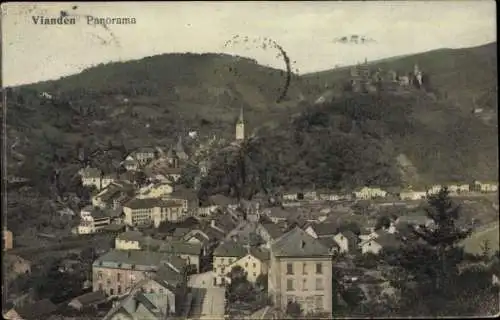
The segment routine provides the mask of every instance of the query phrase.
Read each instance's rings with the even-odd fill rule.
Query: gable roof
[[[131,230],[132,231],[127,231],[120,234],[117,237],[118,240],[127,241],[141,241],[144,239],[144,235],[143,233],[139,231],[135,231]]]
[[[93,291],[95,292],[90,292],[79,296],[73,299],[71,302],[76,301],[80,302],[83,306],[92,304],[104,302],[106,300],[106,296],[103,292],[99,291]]]
[[[231,241],[225,241],[227,242],[223,242],[218,246],[216,248],[213,254],[214,256],[225,257],[241,257],[245,256],[248,252],[248,250],[241,244],[237,242]]]
[[[157,198],[151,198],[141,199],[135,198],[125,204],[124,207],[130,208],[133,209],[152,208],[157,207],[182,207],[182,204],[176,201],[168,201]]]
[[[265,229],[272,239],[276,239],[280,237],[284,234],[280,226],[276,224],[272,223],[264,223],[260,225]]]
[[[270,256],[270,252],[268,250],[261,248],[250,248],[250,254],[261,261],[265,261],[269,260]]]
[[[358,241],[359,237],[350,230],[345,230],[340,232],[337,234],[342,234],[344,237],[348,239],[349,243],[356,244]]]
[[[280,207],[272,207],[267,210],[267,216],[271,217],[272,218],[283,219],[287,219],[292,217],[297,213],[293,211],[287,211]]]
[[[162,244],[159,249],[160,252],[165,252],[167,253],[178,254],[199,255],[202,249],[201,245],[197,244],[190,243],[178,241],[169,241]]]
[[[326,222],[324,223],[313,224],[309,225],[311,226],[318,237],[325,236],[333,235],[337,234],[338,230],[338,224],[334,222]]]
[[[178,264],[184,263],[183,259],[167,254],[153,251],[137,250],[119,250],[113,249],[97,259],[93,264],[93,266],[101,267],[129,269],[143,270],[150,271],[157,270],[162,263],[167,262]]]
[[[319,241],[325,246],[330,249],[334,249],[332,248],[338,249],[340,248],[338,244],[333,238],[327,237],[322,237],[324,238],[319,238],[318,241]]]
[[[274,256],[291,257],[325,256],[331,256],[330,250],[317,240],[308,234],[303,230],[301,228],[295,227],[283,236],[275,240],[271,247]]]

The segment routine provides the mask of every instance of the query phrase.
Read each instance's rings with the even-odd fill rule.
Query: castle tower
[[[245,123],[243,115],[243,108],[240,108],[240,114],[238,120],[236,124],[236,139],[237,141],[241,141],[244,140],[245,137],[244,130]]]

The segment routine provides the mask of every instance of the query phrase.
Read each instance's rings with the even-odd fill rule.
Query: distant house
[[[77,228],[79,234],[91,234],[102,231],[102,229],[111,224],[111,216],[105,211],[99,208],[94,208],[91,206],[87,206],[81,210],[80,215],[80,222]]]
[[[187,281],[183,270],[186,266],[185,260],[179,257],[153,251],[135,250],[111,250],[106,253],[95,260],[92,266],[92,279],[93,291],[100,291],[110,296],[120,296],[126,294],[137,285],[140,281],[145,279],[160,278],[174,287],[181,285]]]
[[[331,251],[329,252],[336,254],[340,252],[340,247],[336,241],[332,238],[324,237],[322,238],[318,238],[319,241],[326,247]]]
[[[197,273],[200,269],[200,257],[202,253],[202,245],[194,243],[187,243],[179,241],[172,241],[172,240],[162,244],[158,250],[160,252],[172,255],[178,256],[185,260],[188,266],[192,266]]]
[[[434,185],[430,187],[427,191],[428,194],[436,194],[440,192],[443,187],[442,185],[436,184],[438,185]]]
[[[286,201],[295,201],[299,200],[298,193],[299,192],[286,192],[282,194],[282,199]]]
[[[399,193],[399,198],[402,200],[416,200],[425,199],[427,195],[427,192],[423,191],[417,191],[407,190]]]
[[[122,320],[145,319],[166,319],[175,317],[179,312],[180,306],[185,297],[176,292],[174,288],[163,281],[158,279],[146,279],[137,284],[126,297],[118,301],[116,305],[107,313],[103,320]]]
[[[316,312],[325,312],[330,313],[332,309],[332,266],[333,252],[318,240],[309,235],[302,229],[296,227],[272,243],[270,251],[270,260],[268,276],[268,291],[275,306],[284,310],[290,302],[297,302],[305,313]]]
[[[219,195],[214,195],[210,197],[208,201],[210,206],[215,206],[218,208],[230,208],[234,209],[237,208],[238,204],[236,200],[232,198],[223,195],[217,194]]]
[[[13,233],[5,228],[3,230],[3,251],[5,251],[9,250],[13,248]]]
[[[219,244],[214,251],[213,256],[214,285],[226,285],[226,276],[230,271],[229,266],[247,254],[247,249],[241,244],[237,242],[231,241],[226,241]]]
[[[262,224],[258,224],[255,231],[257,235],[258,235],[263,239],[266,244],[266,248],[267,246],[269,248],[272,242],[282,236],[284,233],[281,227],[278,225],[274,223],[266,223]]]
[[[168,183],[157,182],[159,183],[152,183],[146,186],[141,188],[138,192],[136,196],[136,198],[142,199],[151,198],[160,198],[166,196],[167,196],[173,193],[173,187]]]
[[[128,226],[148,225],[152,224],[157,228],[162,221],[171,221],[176,222],[182,220],[186,217],[186,213],[181,202],[169,200],[164,200],[156,198],[140,199],[136,198],[123,205],[124,221]]]
[[[283,222],[290,218],[294,213],[290,211],[284,210],[283,208],[277,207],[271,207],[273,208],[264,209],[262,213],[268,217],[273,223],[276,223]]]
[[[476,191],[483,192],[494,192],[498,191],[498,183],[492,182],[487,182],[483,183],[479,181],[474,181],[473,183],[475,192]]]
[[[57,306],[52,303],[49,299],[44,299],[34,303],[25,305],[21,307],[15,307],[9,310],[3,315],[5,320],[35,320],[46,319],[57,310]]]
[[[126,232],[119,234],[115,239],[115,249],[120,250],[141,250],[141,245],[140,247],[141,242],[144,238],[144,234],[142,232],[138,231],[126,231]]]
[[[364,187],[353,193],[356,199],[360,199],[365,200],[376,198],[382,198],[386,196],[387,192],[379,188],[375,187]]]
[[[324,223],[320,223],[310,224],[305,230],[306,232],[315,238],[333,238],[338,232],[338,224],[334,222],[322,222]]]
[[[128,171],[138,171],[141,166],[141,164],[132,156],[130,155],[126,157],[126,159],[120,164]]]
[[[140,163],[139,164],[143,166],[150,162],[151,160],[155,159],[156,149],[151,147],[142,147],[134,151],[130,154],[128,155],[132,158],[127,157],[126,159],[133,159]]]
[[[132,196],[134,191],[134,187],[131,183],[123,181],[112,181],[108,186],[92,197],[92,203],[93,207],[119,209],[126,202],[130,200]]]
[[[402,244],[401,240],[394,234],[384,233],[376,238],[371,239],[364,241],[359,244],[362,254],[370,253],[374,254],[378,254],[384,249],[395,249],[399,248]]]
[[[77,310],[81,310],[85,308],[98,306],[100,304],[107,302],[107,298],[104,293],[100,292],[101,291],[98,291],[94,292],[90,292],[77,297],[71,300],[68,305],[69,306]]]
[[[356,248],[358,238],[352,231],[346,230],[336,234],[333,238],[336,243],[338,244],[340,253],[344,253],[353,252]]]
[[[102,186],[101,181],[101,174],[102,174],[101,170],[100,170],[96,168],[87,167],[85,168],[80,170],[79,173],[81,177],[83,186],[94,186],[99,190],[105,187],[106,186]]]
[[[407,224],[412,225],[418,228],[418,227],[422,226],[429,227],[433,224],[433,220],[431,219],[423,213],[416,213],[414,214],[409,214],[398,217],[395,221],[396,228],[398,228],[398,226],[402,224],[403,225]]]
[[[235,261],[226,268],[225,267],[226,275],[235,267],[239,266],[246,272],[247,276],[247,280],[252,283],[255,283],[259,275],[268,273],[269,254],[268,250],[259,249],[247,247],[247,251],[246,255]],[[230,282],[230,278],[226,276],[226,282]]]
[[[343,195],[333,193],[321,192],[318,197],[320,200],[329,201],[337,201],[342,200],[346,197]]]

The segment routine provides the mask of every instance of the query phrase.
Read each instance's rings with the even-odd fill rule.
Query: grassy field
[[[492,224],[486,228],[482,229],[475,232],[467,239],[463,242],[466,252],[476,254],[480,254],[482,251],[482,245],[485,240],[489,241],[489,245],[491,249],[490,252],[492,254],[497,250],[499,250],[499,223],[497,222]]]

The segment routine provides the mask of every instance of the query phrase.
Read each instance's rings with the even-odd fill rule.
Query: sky
[[[159,54],[175,52],[215,52],[235,54],[256,59],[259,63],[281,69],[286,68],[283,59],[276,57],[277,50],[259,46],[233,42],[226,46],[224,44],[235,36],[248,37],[252,42],[261,43],[264,37],[271,38],[285,50],[300,74],[330,69],[336,66],[349,65],[368,59],[372,60],[442,48],[472,47],[496,41],[496,2],[487,0],[481,1],[467,1],[307,2],[167,2],[37,3],[2,3],[2,79],[4,87],[58,78],[79,72],[86,68],[102,63],[131,60]],[[59,17],[62,10],[77,18],[76,25],[35,25],[32,16]],[[134,17],[137,24],[121,25],[88,25],[86,15],[102,18]],[[361,35],[376,41],[368,44],[340,44],[333,39],[353,34]]]

